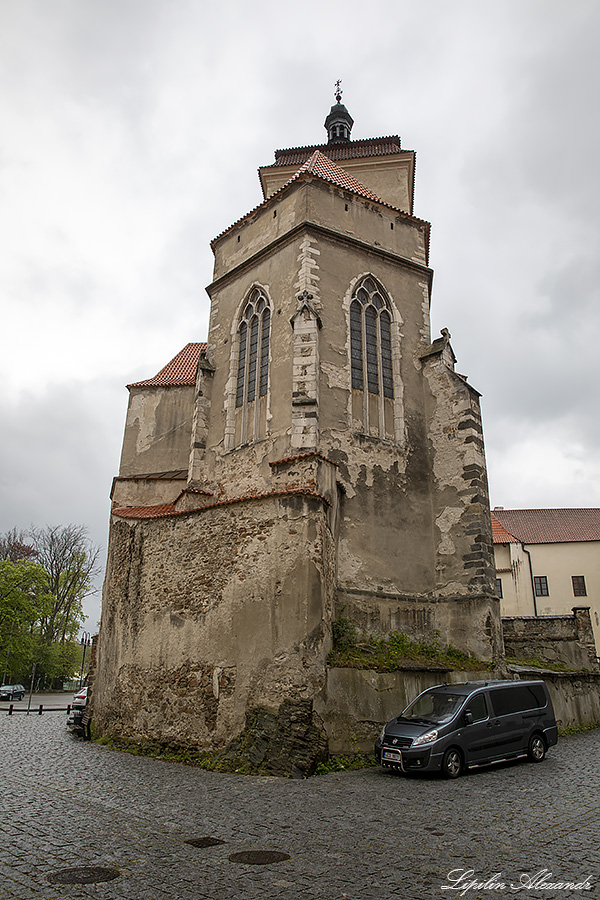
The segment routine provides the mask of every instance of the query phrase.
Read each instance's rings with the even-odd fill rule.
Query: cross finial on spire
[[[339,78],[335,83],[335,90],[334,95],[338,104],[339,102],[340,104],[342,95],[343,92],[341,88],[341,81]]]

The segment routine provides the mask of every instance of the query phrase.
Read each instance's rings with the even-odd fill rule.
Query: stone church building
[[[207,343],[190,343],[153,378],[131,385],[119,476],[113,482],[109,551],[94,691],[94,720],[100,732],[219,748],[243,730],[248,712],[258,706],[277,712],[285,702],[317,703],[324,684],[335,618],[343,614],[365,634],[387,635],[394,630],[456,646],[487,662],[502,655],[479,395],[457,371],[448,331],[432,342],[430,331],[429,223],[413,215],[415,152],[403,149],[398,136],[351,140],[352,119],[338,94],[325,123],[327,144],[276,151],[274,163],[259,170],[264,200],[213,240],[214,278],[208,289],[211,307]]]

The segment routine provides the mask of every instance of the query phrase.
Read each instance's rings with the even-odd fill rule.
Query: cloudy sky
[[[355,121],[353,138],[400,134],[404,147],[418,151],[415,214],[432,222],[433,334],[448,326],[460,370],[482,394],[492,504],[508,507],[600,506],[600,405],[598,401],[600,342],[600,149],[598,113],[600,6],[596,0],[370,0],[309,0],[293,5],[267,0],[21,0],[0,0],[0,532],[33,524],[86,524],[94,542],[106,548],[111,478],[117,473],[129,383],[155,374],[187,341],[205,340],[209,315],[205,287],[213,277],[209,240],[262,200],[256,169],[272,161],[274,149],[323,142],[335,79],[343,79],[344,100]],[[97,596],[86,603],[93,630],[100,614]]]

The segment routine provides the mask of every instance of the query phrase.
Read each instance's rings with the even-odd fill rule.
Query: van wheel
[[[459,750],[455,748],[449,748],[444,755],[442,763],[442,773],[447,778],[454,779],[459,777],[463,768],[463,761],[462,756]]]
[[[528,752],[528,758],[534,762],[540,762],[544,760],[546,753],[546,745],[542,736],[538,734],[534,734],[529,741]]]

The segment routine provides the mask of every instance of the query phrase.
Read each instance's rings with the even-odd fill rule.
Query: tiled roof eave
[[[164,504],[160,506],[119,508],[112,510],[112,515],[122,518],[128,518],[144,520],[169,518],[197,514],[216,508],[267,499],[274,499],[289,496],[304,496],[316,499],[331,507],[331,503],[326,496],[316,491],[306,488],[289,488],[267,492],[253,493],[229,499],[221,500],[191,509],[183,510],[177,510],[174,504]]]
[[[495,510],[494,515],[503,527],[510,531],[521,543],[529,545],[546,544],[600,543],[600,509],[593,507],[575,508],[504,509]]]
[[[125,387],[130,391],[135,388],[167,388],[195,386],[197,369],[202,357],[202,352],[206,353],[207,346],[206,342],[190,342],[152,378],[129,384]]]
[[[275,163],[268,167],[262,168],[272,168],[295,163],[279,162],[279,160],[292,156],[304,155],[309,156],[317,149],[327,155],[327,151],[335,155],[349,151],[347,158],[354,158],[353,151],[373,149],[380,151],[375,154],[363,154],[366,155],[381,155],[410,154],[415,151],[402,149],[399,135],[363,139],[359,139],[346,142],[331,144],[327,143],[275,150]],[[360,154],[356,152],[356,158],[360,158]]]

